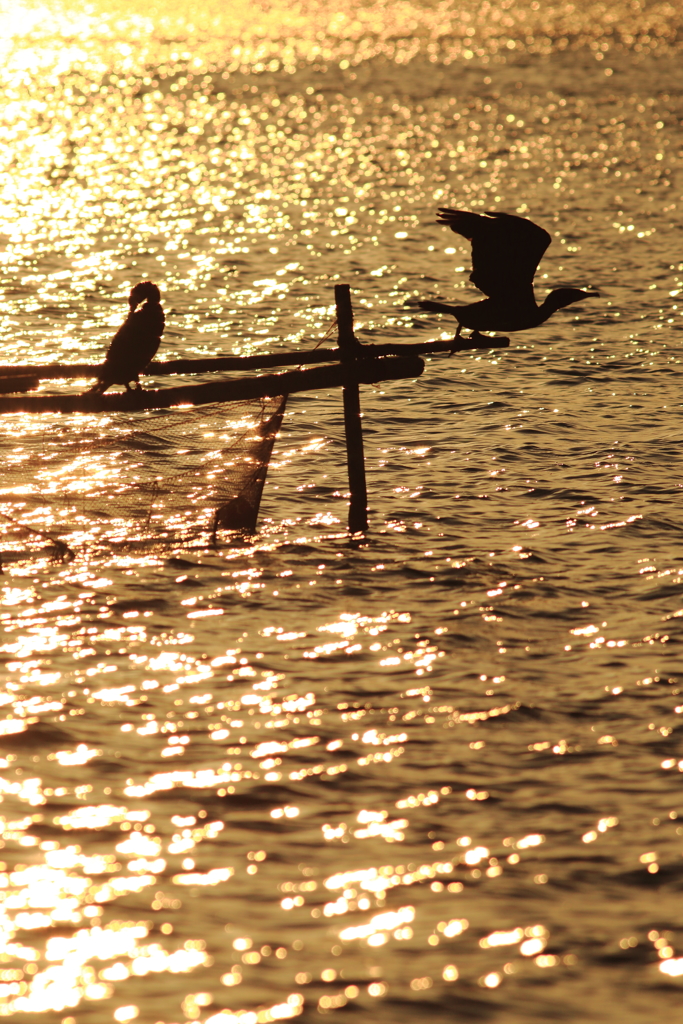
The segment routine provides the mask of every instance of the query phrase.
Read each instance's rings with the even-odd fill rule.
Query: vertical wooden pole
[[[343,387],[343,400],[350,498],[348,526],[352,533],[368,531],[367,503],[367,490],[365,472],[359,389],[357,382],[351,382]],[[354,363],[360,346],[353,332],[353,315],[349,284],[335,285],[335,299],[338,329],[338,341],[342,363]]]

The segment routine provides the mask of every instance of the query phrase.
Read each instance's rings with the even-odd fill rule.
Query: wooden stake
[[[368,528],[367,503],[367,492],[358,381],[355,376],[343,386],[343,400],[350,498],[348,525],[351,533],[366,532]],[[335,299],[338,329],[338,342],[342,363],[348,366],[355,363],[361,346],[353,334],[353,315],[349,284],[335,285]]]

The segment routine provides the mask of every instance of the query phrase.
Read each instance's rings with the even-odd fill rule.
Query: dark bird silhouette
[[[112,340],[99,373],[97,382],[87,393],[103,394],[113,384],[125,385],[127,390],[131,390],[130,383],[134,382],[140,389],[139,374],[144,371],[158,350],[165,325],[165,317],[160,302],[160,292],[157,286],[149,281],[135,284],[129,296],[130,312]]]
[[[433,301],[420,301],[419,306],[426,311],[449,313],[459,322],[453,345],[455,349],[463,327],[472,330],[471,340],[481,342],[486,340],[479,331],[513,332],[536,327],[548,319],[556,310],[589,297],[596,297],[600,293],[564,288],[553,290],[539,307],[534,296],[533,279],[540,260],[551,241],[551,236],[543,229],[526,218],[498,212],[480,214],[440,207],[436,223],[444,224],[472,243],[472,272],[469,279],[489,298],[469,305],[455,306]]]

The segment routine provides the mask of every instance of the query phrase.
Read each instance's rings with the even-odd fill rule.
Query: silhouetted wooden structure
[[[353,332],[353,315],[349,285],[341,284],[334,287],[338,332],[338,347],[305,352],[174,360],[150,363],[145,374],[149,376],[184,375],[227,372],[328,362],[333,365],[169,387],[100,394],[28,394],[43,380],[75,379],[98,376],[102,364],[89,363],[0,366],[0,413],[100,413],[130,412],[223,402],[236,402],[308,391],[342,387],[350,497],[349,528],[353,533],[367,530],[367,500],[359,390],[359,385],[391,380],[416,378],[422,374],[425,366],[420,354],[508,346],[508,339],[488,339],[471,343],[464,339],[407,344],[362,345]]]

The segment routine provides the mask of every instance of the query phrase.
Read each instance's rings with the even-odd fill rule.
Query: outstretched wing
[[[499,212],[480,214],[441,207],[438,213],[438,223],[445,224],[472,243],[472,271],[470,279],[480,290],[493,299],[513,299],[518,302],[532,293],[533,279],[540,260],[551,241],[551,235],[528,219]]]

